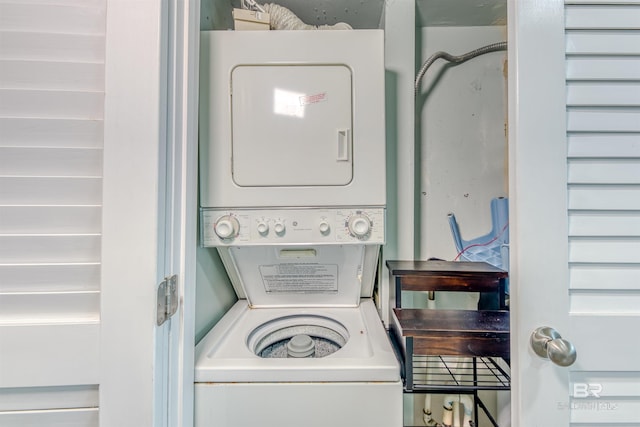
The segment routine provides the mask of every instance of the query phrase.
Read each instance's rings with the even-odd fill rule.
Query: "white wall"
[[[455,213],[463,238],[467,240],[484,235],[491,231],[490,200],[508,194],[507,145],[506,133],[507,117],[506,52],[496,52],[480,56],[465,63],[454,66],[441,59],[434,63],[423,78],[421,94],[417,104],[420,120],[416,125],[419,133],[420,183],[416,189],[419,193],[419,258],[426,259],[433,257],[452,261],[457,254],[447,218],[449,212]],[[506,28],[502,26],[448,27],[421,27],[416,34],[416,50],[419,54],[418,67],[436,51],[445,51],[453,55],[459,55],[489,44],[506,40]],[[459,308],[476,309],[477,294],[438,292],[435,304],[436,308]],[[442,396],[434,395],[431,406],[436,419],[441,421]],[[480,392],[483,400],[495,416],[495,392]],[[423,396],[417,396],[415,402],[415,424],[421,424]],[[426,305],[426,295],[414,295],[413,304],[418,307]],[[486,425],[486,418],[481,414],[481,425]]]
[[[196,344],[204,336],[237,300],[235,293],[230,283],[216,250],[213,248],[197,248],[196,294],[195,331],[195,336]]]
[[[226,312],[237,299],[216,250],[212,248],[205,248],[197,247],[197,255],[195,315],[195,339],[196,343],[205,335]],[[200,26],[200,31],[219,29],[232,28],[231,6],[229,2],[209,0],[201,1]]]
[[[454,66],[443,60],[436,61],[429,69],[423,80],[420,103],[424,102],[420,116],[421,158],[421,210],[422,228],[420,233],[422,258],[435,257],[451,260],[457,255],[447,220],[448,212],[455,213],[464,238],[468,240],[486,234],[491,230],[490,201],[493,197],[507,196],[506,83],[506,52],[496,52],[477,57],[465,63]],[[458,55],[489,44],[506,40],[506,28],[498,26],[476,27],[424,27],[421,31],[423,61],[434,52],[441,50]]]
[[[454,66],[440,58],[429,69],[423,79],[418,105],[421,120],[416,124],[420,137],[420,187],[415,190],[419,192],[420,202],[419,258],[426,259],[433,257],[452,261],[457,255],[447,217],[448,212],[455,213],[463,238],[467,240],[481,236],[491,231],[490,200],[495,197],[507,196],[507,151],[506,128],[507,124],[506,101],[506,52],[493,52]],[[475,27],[423,27],[420,31],[416,50],[421,52],[420,65],[434,52],[441,51],[459,55],[489,44],[506,40],[506,28],[499,26],[479,26]],[[439,293],[436,302],[437,308],[475,308],[478,295],[457,293],[453,294]],[[416,297],[413,303],[420,304],[426,300]]]

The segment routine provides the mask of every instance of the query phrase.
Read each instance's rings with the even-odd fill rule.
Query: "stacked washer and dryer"
[[[399,365],[373,300],[381,246],[385,241],[385,209],[386,205],[383,32],[378,30],[349,31],[215,31],[201,33],[200,104],[200,227],[202,246],[217,248],[239,300],[196,347],[195,388],[196,427],[316,427],[393,427],[402,425],[402,388]]]

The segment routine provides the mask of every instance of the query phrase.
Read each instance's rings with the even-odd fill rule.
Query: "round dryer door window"
[[[278,318],[265,323],[253,330],[249,336],[247,344],[253,353],[262,358],[321,358],[337,352],[347,343],[349,336],[347,329],[340,323],[328,317],[308,315],[293,315]]]

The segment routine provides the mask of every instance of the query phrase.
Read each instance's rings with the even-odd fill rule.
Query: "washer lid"
[[[246,298],[251,307],[319,307],[324,306],[357,307],[361,297],[371,297],[379,249],[378,245],[311,245],[309,246],[260,246],[220,248],[220,252],[237,294],[239,298]]]

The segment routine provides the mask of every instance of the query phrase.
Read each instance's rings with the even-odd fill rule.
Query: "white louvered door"
[[[512,243],[516,265],[512,272],[512,284],[516,289],[515,304],[512,309],[518,337],[514,347],[514,426],[563,426],[586,427],[640,426],[640,239],[640,2],[636,0],[568,0],[547,2],[522,2],[511,10],[519,29],[512,29],[517,56],[512,56],[519,93],[511,98],[518,101],[511,108],[517,129],[512,132],[512,188],[516,241]],[[539,326],[552,326],[577,349],[577,361],[568,368],[559,367],[534,355],[528,343],[530,333]]]
[[[570,325],[565,336],[574,343],[579,353],[578,361],[569,368],[569,397],[562,407],[570,413],[571,426],[640,426],[640,290],[640,1],[578,1],[570,0],[565,4],[567,100],[567,133]]]
[[[98,426],[101,237],[105,29],[106,1],[4,1],[0,2],[0,425],[61,425]]]
[[[156,324],[157,285],[164,277],[177,273],[182,296],[186,274],[184,235],[195,235],[195,213],[184,215],[185,199],[195,193],[195,178],[185,185],[186,170],[194,170],[195,155],[186,156],[182,133],[190,135],[197,125],[185,130],[183,122],[195,115],[183,113],[178,98],[182,74],[172,69],[179,62],[168,54],[177,36],[169,30],[181,16],[174,2],[111,0],[0,0],[0,426],[143,427],[180,425],[178,419],[190,420],[189,392],[183,392],[193,370],[189,351],[182,350],[185,341],[192,352],[193,332],[186,328],[182,309],[161,327]]]

